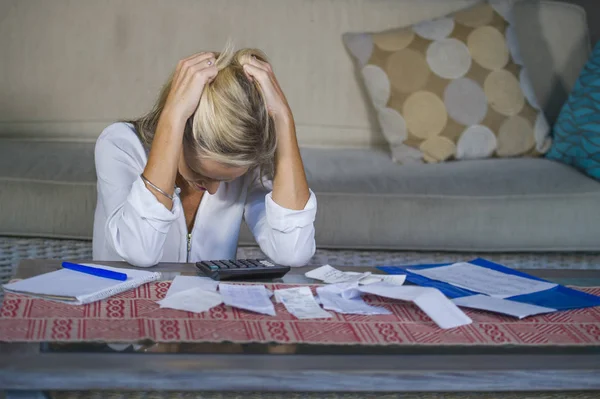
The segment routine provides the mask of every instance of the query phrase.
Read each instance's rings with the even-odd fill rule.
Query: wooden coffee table
[[[0,390],[20,398],[42,398],[42,391],[72,390],[257,391],[386,392],[553,391],[600,390],[600,338],[598,345],[582,347],[496,346],[404,346],[386,347],[310,345],[222,344],[203,344],[149,345],[144,351],[111,353],[98,349],[101,345],[76,344],[63,346],[50,343],[34,344],[0,344]],[[524,270],[530,274],[563,284],[586,286],[600,285],[600,270]],[[25,278],[58,269],[61,262],[54,260],[25,260],[18,267],[16,278]],[[170,280],[179,274],[196,275],[196,268],[191,264],[165,264],[158,265],[151,270],[163,272],[164,280]],[[303,274],[313,267],[294,268],[282,281],[288,283],[312,283]],[[372,268],[341,268],[343,270],[380,272]],[[127,267],[123,262],[102,262],[108,265]]]

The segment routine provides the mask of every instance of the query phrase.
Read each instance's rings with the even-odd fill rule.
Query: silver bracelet
[[[140,174],[140,176],[143,181],[154,189],[161,194],[166,197],[173,201],[174,196],[172,195],[170,195],[161,189],[151,182],[142,174]]]

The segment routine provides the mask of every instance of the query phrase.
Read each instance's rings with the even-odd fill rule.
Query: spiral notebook
[[[4,285],[2,286],[6,291],[20,294],[24,294],[72,304],[81,305],[105,299],[118,294],[138,287],[146,283],[159,280],[162,273],[130,269],[117,268],[95,264],[83,264],[98,268],[125,273],[128,278],[124,282],[91,275],[67,269],[62,269]]]

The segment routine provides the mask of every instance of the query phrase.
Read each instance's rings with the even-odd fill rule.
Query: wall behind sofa
[[[433,0],[424,2],[411,0],[78,0],[0,0],[0,116],[0,134],[16,137],[43,137],[94,140],[107,124],[118,119],[136,117],[150,108],[163,84],[179,59],[197,51],[220,50],[230,36],[238,47],[260,46],[272,60],[279,79],[295,113],[300,140],[303,144],[360,146],[383,143],[383,136],[378,132],[355,75],[353,64],[342,43],[341,35],[348,31],[378,30],[407,25],[446,14],[473,4],[474,0]]]
[[[132,118],[149,109],[161,86],[179,58],[200,50],[217,50],[232,36],[238,47],[260,45],[271,58],[295,113],[301,143],[305,145],[346,146],[383,145],[384,140],[367,102],[350,58],[341,42],[341,35],[348,31],[373,31],[411,24],[426,19],[438,17],[473,4],[474,0],[147,0],[0,0],[0,136],[58,138],[93,140],[109,122],[123,118]],[[600,17],[598,0],[568,0],[588,7],[588,18]]]

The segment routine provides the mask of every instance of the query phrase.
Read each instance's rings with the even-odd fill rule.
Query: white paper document
[[[370,275],[371,273],[367,272],[365,273],[347,272],[343,272],[334,268],[328,264],[323,266],[305,273],[306,277],[322,281],[328,284],[358,281],[365,277]]]
[[[100,277],[64,268],[5,285],[2,287],[7,291],[24,294],[29,294],[52,300],[79,305],[95,302],[135,288],[149,282],[156,281],[161,278],[161,273],[142,270],[118,268],[96,264],[82,263],[84,265],[127,274],[127,280],[121,281]]]
[[[464,297],[458,298],[452,300],[456,305],[464,307],[490,311],[504,314],[516,317],[520,319],[530,316],[538,314],[555,312],[555,309],[534,305],[483,295],[473,295]]]
[[[176,276],[172,282],[170,287],[166,295],[167,298],[172,295],[189,289],[196,288],[201,288],[205,290],[216,292],[218,284],[219,282],[207,277],[193,276]]]
[[[375,283],[384,282],[396,285],[403,285],[406,279],[406,275],[389,275],[371,274],[371,275],[364,277],[359,282],[360,285],[367,285]]]
[[[389,298],[413,302],[431,318],[440,328],[447,329],[469,324],[473,321],[461,310],[438,290],[434,288],[425,287],[399,286],[387,283],[377,283],[359,287],[362,292],[373,294]]]
[[[505,298],[533,293],[550,289],[556,286],[556,284],[540,281],[500,272],[468,263],[461,262],[452,265],[419,270],[415,269],[409,269],[411,272],[436,280],[448,283],[458,287],[500,298]]]
[[[332,293],[340,296],[344,299],[352,299],[359,298],[362,294],[359,288],[359,283],[355,281],[356,282],[343,283],[339,283],[326,285],[317,288],[317,293],[322,292]]]
[[[366,285],[381,282],[387,282],[392,284],[401,285],[405,282],[406,276],[404,275],[392,275],[372,274],[368,272],[361,273],[357,272],[344,272],[336,269],[329,265],[325,265],[304,274],[306,277],[322,281],[327,284],[347,283],[358,282],[362,285]]]
[[[348,299],[342,297],[341,293],[329,288],[333,286],[330,286],[317,287],[318,298],[324,309],[343,314],[378,315],[386,315],[391,314],[391,311],[383,307],[373,306],[366,303],[360,296]],[[358,286],[356,286],[356,291],[358,291]]]
[[[274,316],[276,313],[268,291],[264,285],[245,285],[219,283],[219,290],[223,298],[223,301],[226,305],[258,313]]]
[[[215,291],[201,288],[192,288],[186,290],[173,293],[162,300],[157,302],[161,308],[168,308],[193,312],[199,313],[207,311],[212,308],[221,304],[223,300],[220,294]]]
[[[275,296],[279,302],[283,303],[289,313],[300,319],[329,318],[333,316],[329,313],[322,309],[316,301],[309,287],[296,287],[298,288],[293,288],[277,290],[274,291]]]

